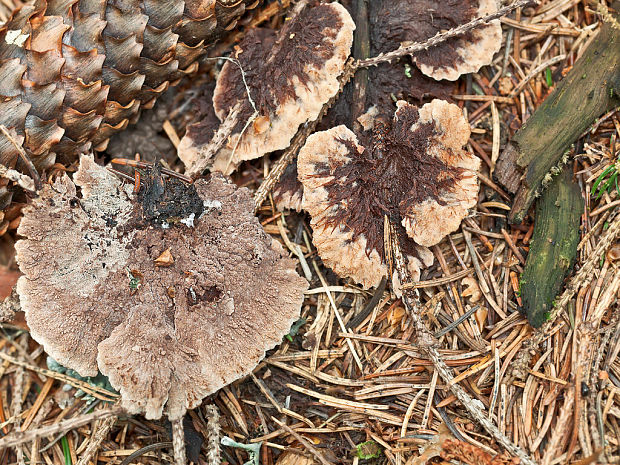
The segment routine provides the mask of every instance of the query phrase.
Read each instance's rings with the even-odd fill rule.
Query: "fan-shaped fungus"
[[[368,118],[362,120],[365,131],[358,137],[344,125],[311,135],[299,153],[298,164],[299,179],[304,187],[302,207],[312,216],[313,241],[324,262],[342,276],[351,277],[366,287],[376,286],[387,271],[384,254],[384,219],[386,214],[397,226],[402,248],[414,279],[419,279],[420,266],[432,264],[433,256],[426,247],[436,244],[447,234],[457,229],[467,210],[476,204],[478,188],[476,173],[479,168],[479,159],[463,149],[470,134],[469,126],[458,106],[439,100],[434,100],[419,109],[400,100],[392,121]]]
[[[155,170],[147,175],[136,202],[130,188],[90,158],[84,155],[72,182],[64,173],[25,209],[18,233],[25,238],[16,243],[18,265],[24,274],[16,285],[31,333],[53,358],[83,375],[93,376],[99,369],[122,394],[122,404],[132,413],[144,413],[147,418],[159,418],[164,411],[172,420],[180,417],[206,396],[250,372],[267,350],[278,344],[298,316],[307,282],[296,274],[294,261],[286,256],[281,246],[267,235],[252,213],[253,203],[248,189],[239,189],[219,175],[187,185],[176,179],[165,179]]]
[[[353,40],[354,23],[346,9],[338,3],[320,3],[315,6],[307,6],[300,11],[277,32],[266,29],[251,29],[237,48],[236,58],[239,65],[230,61],[225,64],[218,78],[213,99],[215,111],[219,119],[223,121],[234,106],[239,102],[244,102],[238,122],[227,145],[215,157],[213,169],[229,174],[244,160],[254,159],[273,151],[287,148],[300,125],[317,118],[324,103],[336,94],[339,87],[338,78],[344,68]],[[257,118],[243,131],[254,110],[247,96],[248,89],[259,113]],[[195,161],[188,150],[188,155],[180,154],[189,171]]]

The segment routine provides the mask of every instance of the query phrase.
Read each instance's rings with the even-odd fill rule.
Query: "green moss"
[[[581,190],[572,178],[572,169],[566,166],[557,177],[553,179],[548,188],[537,202],[534,231],[527,260],[519,284],[523,308],[531,325],[537,328],[546,321],[553,301],[561,290],[563,283],[575,260],[579,238],[579,228],[583,205]]]

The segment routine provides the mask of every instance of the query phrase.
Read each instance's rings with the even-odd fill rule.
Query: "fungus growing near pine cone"
[[[319,3],[313,6],[306,6],[302,3],[293,13],[293,18],[285,23],[278,32],[258,28],[250,30],[237,48],[235,56],[238,64],[229,61],[225,63],[218,77],[213,99],[214,108],[219,120],[224,121],[229,112],[238,102],[242,102],[237,124],[233,129],[227,145],[214,157],[212,169],[229,174],[243,161],[257,158],[267,153],[286,148],[301,125],[318,117],[323,105],[336,94],[339,88],[338,77],[342,73],[351,48],[355,26],[347,10],[339,3]],[[190,173],[200,154],[190,139],[182,142],[179,154]],[[255,111],[248,97],[248,90],[258,112],[256,119],[245,129],[246,123]]]
[[[0,31],[0,124],[15,132],[14,142],[0,133],[0,163],[12,168],[18,163],[18,150],[13,142],[24,147],[38,170],[49,168],[56,160],[65,163],[71,162],[90,147],[102,150],[111,134],[124,129],[137,119],[141,108],[149,108],[158,96],[173,83],[197,68],[196,59],[229,28],[233,27],[237,19],[254,0],[119,0],[40,0],[16,10]]]
[[[32,335],[55,360],[87,377],[101,371],[121,394],[123,406],[131,413],[144,413],[147,418],[159,418],[164,411],[173,420],[199,404],[204,397],[250,372],[267,350],[279,343],[299,314],[307,282],[295,272],[295,262],[286,256],[282,247],[268,236],[252,213],[253,203],[248,189],[239,189],[218,174],[188,185],[178,180],[162,178],[155,169],[143,176],[143,184],[135,201],[131,185],[125,185],[106,169],[95,164],[92,157],[83,156],[72,181],[64,174],[45,188],[26,210],[18,231],[24,238],[16,244],[18,264],[24,274],[16,285]]]
[[[311,135],[299,153],[298,162],[299,179],[304,187],[302,207],[311,215],[314,243],[324,263],[342,276],[352,278],[366,287],[376,286],[388,273],[384,252],[384,217],[388,217],[394,224],[413,279],[419,279],[421,266],[432,264],[433,255],[426,247],[436,244],[446,235],[456,230],[468,209],[476,205],[478,189],[477,174],[480,164],[479,159],[463,149],[469,138],[469,126],[458,106],[439,100],[435,100],[419,108],[399,100],[392,122],[377,118],[360,118],[364,131],[359,137],[343,125]]]

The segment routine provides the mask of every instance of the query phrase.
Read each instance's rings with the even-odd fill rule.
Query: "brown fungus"
[[[267,153],[287,148],[300,125],[317,118],[324,103],[336,94],[339,87],[338,78],[343,70],[351,48],[355,26],[347,10],[338,3],[319,3],[314,6],[307,6],[299,12],[277,32],[258,28],[249,31],[237,48],[236,57],[239,65],[229,61],[225,63],[218,77],[213,99],[214,109],[221,122],[238,102],[243,102],[239,120],[226,146],[215,156],[212,169],[229,174],[243,161],[258,158]],[[196,151],[187,150],[187,155],[181,151],[180,156],[189,169],[195,163]],[[258,112],[257,118],[245,129],[246,123],[254,111],[247,95],[248,89]]]
[[[192,122],[186,126],[186,131],[177,148],[177,155],[183,161],[189,172],[194,163],[203,157],[200,150],[207,146],[220,126],[220,122],[213,108],[213,93],[215,86],[215,80],[210,80],[203,84],[199,88],[199,95],[191,103],[189,113],[193,115]]]
[[[373,13],[372,41],[377,44],[396,42],[401,43],[422,42],[443,31],[457,27],[479,17],[493,13],[498,10],[497,0],[397,0],[380,3],[380,10]],[[424,74],[438,80],[446,79],[452,81],[458,79],[461,75],[478,71],[480,67],[490,64],[494,55],[501,47],[502,37],[500,20],[494,20],[489,25],[475,29],[460,36],[413,55],[413,61]]]
[[[436,244],[447,234],[457,229],[462,219],[477,200],[479,159],[463,149],[469,137],[469,126],[458,106],[440,100],[435,100],[419,108],[399,100],[393,120],[363,119],[365,131],[358,136],[343,125],[311,135],[299,153],[298,164],[299,179],[304,187],[302,207],[312,216],[313,241],[323,261],[341,276],[351,277],[366,287],[376,286],[387,273],[384,252],[384,221],[385,215],[394,223],[413,279],[419,279],[421,266],[432,264],[433,256],[426,247]]]
[[[282,175],[274,187],[272,193],[276,208],[280,211],[289,210],[293,210],[301,212],[302,208],[303,186],[298,180],[297,163],[296,156],[295,159],[287,166]]]
[[[238,188],[219,175],[197,181],[191,185],[203,203],[203,213],[192,220],[161,226],[143,217],[143,206],[133,198],[132,186],[125,185],[104,168],[96,165],[91,157],[83,157],[72,182],[64,173],[26,208],[18,233],[24,237],[16,245],[18,262],[23,273],[17,287],[32,335],[53,358],[83,375],[92,376],[100,370],[121,393],[123,406],[131,413],[144,413],[147,418],[159,418],[164,412],[172,419],[181,417],[185,411],[198,405],[204,397],[250,372],[267,350],[278,344],[298,316],[307,282],[296,273],[294,261],[286,256],[281,246],[266,234],[252,213],[253,203],[248,190]],[[162,252],[174,258],[160,267]],[[165,180],[163,188],[168,189],[170,180]]]

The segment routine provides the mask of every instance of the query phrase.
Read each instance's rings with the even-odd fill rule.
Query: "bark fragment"
[[[620,31],[610,22],[604,22],[599,33],[573,67],[515,135],[500,156],[495,172],[496,179],[512,193],[517,193],[508,219],[515,223],[521,223],[534,200],[559,171],[558,166],[566,162],[571,145],[590,127],[597,117],[620,105]],[[619,17],[620,2],[616,1],[613,5],[616,21]]]

